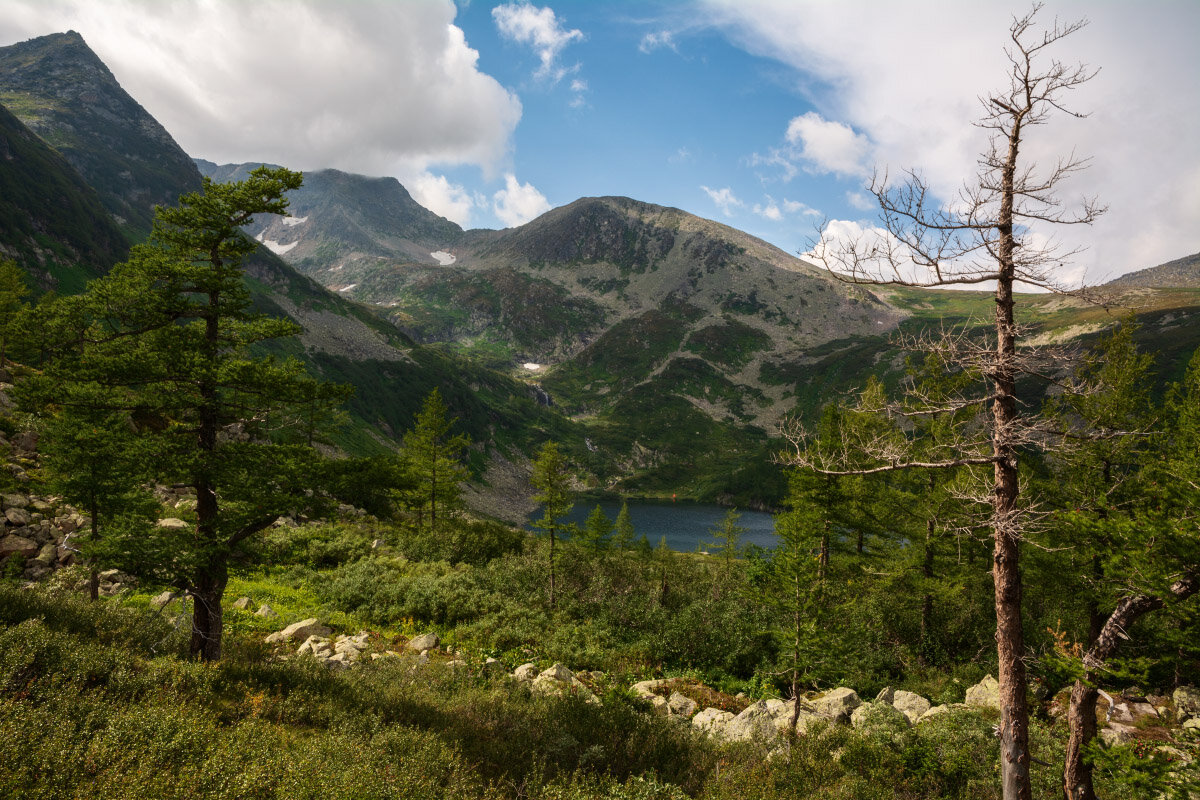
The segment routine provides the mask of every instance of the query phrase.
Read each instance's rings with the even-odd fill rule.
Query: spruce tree
[[[462,455],[471,442],[467,436],[450,434],[455,420],[448,416],[448,409],[441,397],[439,390],[435,387],[427,397],[411,431],[404,438],[403,460],[414,485],[404,493],[409,505],[418,512],[418,524],[423,526],[427,523],[430,532],[437,532],[440,519],[461,506],[461,483],[467,478],[467,470],[462,461]]]
[[[542,516],[532,524],[549,535],[548,565],[549,589],[549,605],[552,610],[556,603],[555,553],[557,536],[566,528],[563,519],[570,511],[574,504],[569,468],[556,443],[551,441],[543,446],[533,464],[531,483],[538,490],[533,499],[544,507]]]
[[[195,601],[189,653],[207,662],[220,658],[222,642],[222,597],[231,561],[244,557],[247,541],[284,515],[321,506],[322,496],[312,480],[319,457],[296,426],[296,408],[317,399],[329,407],[345,392],[316,382],[297,362],[259,355],[270,342],[301,332],[293,322],[254,314],[241,263],[257,247],[241,230],[258,214],[286,214],[285,192],[301,185],[301,174],[284,169],[260,167],[244,181],[221,185],[205,179],[202,192],[185,194],[176,208],[157,208],[150,242],[134,247],[129,260],[90,284],[85,294],[61,306],[66,313],[53,323],[52,359],[31,396],[75,396],[85,383],[107,391],[90,410],[125,414],[149,447],[147,468],[158,482],[189,486],[196,496],[195,521],[185,532],[153,527],[106,540],[105,555],[127,571],[185,590]]]

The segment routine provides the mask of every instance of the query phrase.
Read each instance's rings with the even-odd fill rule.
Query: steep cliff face
[[[155,204],[174,204],[182,191],[194,191],[200,188],[200,175],[195,165],[164,128],[119,85],[118,81],[78,33],[72,31],[40,37],[0,49],[0,99],[21,121],[62,155],[96,191],[104,205],[131,238],[142,238],[149,230]]]
[[[26,127],[4,107],[0,105],[0,257],[12,258],[30,274],[35,284],[46,290],[53,289],[61,293],[76,291],[89,279],[103,274],[115,263],[124,259],[128,251],[128,243],[95,192],[65,159]]]

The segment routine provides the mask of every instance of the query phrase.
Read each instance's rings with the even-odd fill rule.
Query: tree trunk
[[[791,688],[793,700],[793,709],[790,730],[795,733],[801,709],[801,702],[799,688],[799,664],[803,617],[802,612],[802,588],[798,571],[794,577],[794,634],[791,679]]]
[[[193,598],[193,620],[192,631],[189,647],[189,655],[206,662],[215,662],[221,658],[223,629],[222,598],[227,581],[226,566],[222,563],[210,566],[199,575],[196,584],[189,592]]]
[[[1068,714],[1069,736],[1064,765],[1064,796],[1069,800],[1095,800],[1092,767],[1084,758],[1084,751],[1096,732],[1095,708],[1098,692],[1093,688],[1104,662],[1115,654],[1126,631],[1144,615],[1165,606],[1163,598],[1147,595],[1134,595],[1122,598],[1104,624],[1095,640],[1083,656],[1084,678],[1073,687]],[[1184,601],[1200,590],[1200,574],[1192,571],[1171,585],[1170,594],[1175,601]]]
[[[924,666],[930,662],[929,655],[932,649],[930,642],[933,632],[933,596],[930,588],[934,575],[933,569],[934,555],[933,545],[935,526],[933,519],[928,519],[927,526],[922,571],[925,587],[922,597],[920,624],[920,651],[918,655],[919,662]]]
[[[995,322],[997,341],[991,377],[995,390],[992,429],[994,468],[993,510],[993,571],[997,627],[998,677],[1001,712],[1001,764],[1003,800],[1032,800],[1028,738],[1027,680],[1023,658],[1025,654],[1021,613],[1022,593],[1019,560],[1020,531],[1017,502],[1019,495],[1017,455],[1013,436],[1017,419],[1016,384],[1016,333],[1013,290],[1015,274],[1014,210],[1016,168],[1023,121],[1017,116],[1008,135],[1008,153],[1002,172],[1001,203],[997,228],[999,243]]]
[[[555,569],[554,562],[555,540],[555,532],[553,528],[550,528],[549,533],[550,542],[549,553],[549,604],[552,611],[555,607]]]
[[[1072,688],[1067,717],[1069,736],[1064,758],[1064,795],[1067,800],[1096,800],[1093,786],[1091,765],[1084,760],[1084,750],[1097,733],[1096,706],[1098,691],[1079,678]]]

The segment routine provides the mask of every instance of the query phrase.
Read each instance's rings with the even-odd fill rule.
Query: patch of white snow
[[[342,288],[337,290],[337,291],[341,292],[345,292],[349,291],[353,289],[357,286],[357,283],[353,283]]]
[[[456,262],[456,256],[446,251],[438,251],[430,253],[431,257],[438,261],[440,266],[447,266]]]
[[[282,223],[287,226],[294,226],[302,224],[308,220],[308,216],[303,217],[286,217],[282,218]]]
[[[531,362],[527,362],[523,364],[524,368],[531,371],[537,371],[543,367],[539,364]]]
[[[260,233],[260,242],[270,250],[277,255],[281,255],[285,254],[299,244],[299,241],[281,245],[278,241],[266,239],[262,239]]]

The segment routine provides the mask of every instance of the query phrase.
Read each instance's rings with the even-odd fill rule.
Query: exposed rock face
[[[415,652],[421,652],[436,649],[440,644],[440,639],[436,634],[431,632],[418,636],[411,640],[406,645],[406,649]]]
[[[907,725],[910,721],[908,716],[891,705],[884,702],[876,701],[877,702],[866,703],[856,708],[851,715],[850,722],[855,729],[870,729],[892,725],[899,723]]]
[[[849,723],[851,714],[862,702],[854,690],[844,687],[839,687],[826,693],[813,702],[814,709],[817,713],[843,723]]]
[[[316,618],[310,618],[291,624],[281,631],[268,635],[265,642],[272,643],[290,642],[296,640],[304,640],[311,636],[327,637],[332,633],[332,629],[319,623]]]
[[[1172,699],[1178,720],[1186,720],[1200,716],[1200,689],[1190,686],[1176,688],[1172,695]]]
[[[990,675],[986,675],[978,684],[967,689],[965,699],[966,705],[977,708],[991,708],[999,710],[1000,706],[998,681]]]
[[[902,690],[895,692],[892,704],[895,709],[900,711],[906,716],[910,723],[914,723],[931,708],[931,703],[926,699],[914,693]]]
[[[726,737],[726,730],[728,723],[734,719],[735,715],[731,712],[713,708],[707,708],[695,714],[691,721],[693,726],[699,730],[715,738],[722,739]]]

